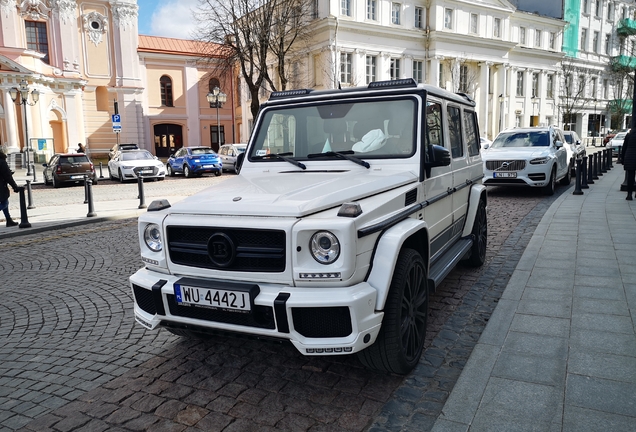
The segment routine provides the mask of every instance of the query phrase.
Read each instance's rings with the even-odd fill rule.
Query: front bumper
[[[518,186],[545,187],[549,180],[549,175],[551,171],[551,165],[537,165],[535,166],[528,164],[526,168],[515,172],[517,177],[498,178],[494,176],[494,171],[484,169],[483,184],[489,186]]]
[[[145,268],[138,271],[129,278],[134,300],[134,310],[136,321],[149,329],[166,326],[238,333],[268,338],[287,339],[304,355],[331,355],[348,354],[360,351],[374,343],[380,329],[383,313],[375,310],[377,291],[365,282],[350,287],[332,288],[300,288],[268,283],[258,283],[258,293],[254,298],[254,306],[251,312],[245,313],[176,304],[174,285],[183,278],[156,272]],[[215,283],[209,280],[200,280],[205,284]]]

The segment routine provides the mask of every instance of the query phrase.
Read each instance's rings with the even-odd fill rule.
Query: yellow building
[[[0,144],[10,153],[18,154],[30,148],[29,161],[38,163],[46,161],[55,152],[74,151],[78,143],[84,143],[90,153],[104,153],[118,142],[133,142],[159,156],[167,157],[172,151],[183,146],[207,145],[217,149],[219,138],[221,143],[234,141],[234,80],[218,72],[218,61],[202,60],[203,54],[218,53],[218,46],[198,44],[192,41],[138,35],[138,8],[136,0],[95,0],[87,1],[65,0],[0,0]],[[227,102],[217,109],[206,97],[216,85],[227,97]]]

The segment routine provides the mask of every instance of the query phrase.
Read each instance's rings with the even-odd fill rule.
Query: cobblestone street
[[[489,190],[489,242],[486,266],[476,269],[461,266],[454,270],[431,298],[426,350],[419,366],[407,377],[374,373],[363,368],[354,357],[311,358],[300,355],[293,347],[276,343],[220,336],[201,341],[183,340],[165,331],[147,331],[135,323],[127,279],[140,265],[135,219],[103,223],[24,236],[0,242],[0,276],[3,301],[0,305],[0,431],[142,430],[165,431],[202,430],[210,431],[287,430],[313,431],[328,430],[375,431],[430,430],[535,228],[552,201],[569,189],[560,187],[554,197],[545,197],[533,190]]]

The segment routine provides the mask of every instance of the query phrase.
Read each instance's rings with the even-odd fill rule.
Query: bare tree
[[[584,107],[586,100],[586,85],[589,80],[590,70],[579,66],[570,59],[566,59],[561,62],[560,72],[561,84],[559,87],[559,107],[566,130],[570,130],[572,123],[576,122],[576,116]]]
[[[461,58],[460,58],[450,60],[449,64],[449,68],[452,88],[450,90],[454,92],[459,92],[467,94],[473,97],[478,83],[479,74],[477,70],[474,66],[474,62]]]
[[[313,0],[200,0],[194,15],[198,23],[197,39],[202,42],[212,42],[222,45],[226,60],[218,65],[226,71],[238,68],[251,96],[251,114],[256,117],[260,107],[259,92],[266,82],[270,91],[282,90],[286,88],[291,73],[287,63],[289,57],[294,55],[295,48],[308,32],[307,23],[314,17]],[[278,76],[279,86],[269,67],[272,57],[276,65],[274,69]]]

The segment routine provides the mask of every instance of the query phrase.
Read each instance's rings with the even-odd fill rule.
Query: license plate
[[[249,292],[240,291],[224,290],[175,284],[174,286],[176,301],[180,304],[199,306],[246,312],[251,310],[250,296]]]
[[[154,172],[151,170],[141,170],[141,173],[144,174],[151,174]]]
[[[71,179],[83,179],[84,176],[82,175],[75,175],[71,176]]]
[[[517,173],[515,172],[494,172],[493,175],[494,178],[515,178],[517,177]]]
[[[212,168],[215,166],[213,165],[204,165],[203,168]]]

